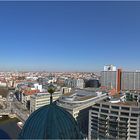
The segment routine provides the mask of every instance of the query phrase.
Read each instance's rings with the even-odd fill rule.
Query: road
[[[24,109],[23,104],[18,101],[14,95],[14,93],[10,91],[9,92],[7,96],[7,109],[11,111],[11,113],[16,114],[24,123],[26,121],[29,115],[29,111]]]

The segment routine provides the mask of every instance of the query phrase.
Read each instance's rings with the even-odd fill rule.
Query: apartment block
[[[121,101],[119,97],[118,99],[114,99],[111,101],[104,100],[99,102],[95,104],[89,112],[89,129],[88,138],[91,139],[111,139],[115,140],[120,139],[130,140],[134,139],[136,140],[140,139],[140,103],[138,100],[132,101]]]

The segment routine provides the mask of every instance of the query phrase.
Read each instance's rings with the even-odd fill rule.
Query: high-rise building
[[[120,95],[120,93],[118,97],[114,98],[110,101],[107,100],[101,101],[95,104],[89,112],[89,133],[88,135],[89,139],[111,139],[115,140],[120,139],[130,140],[133,139],[137,140],[140,139],[140,105],[139,107],[140,99],[140,93],[136,93],[137,97],[136,97],[132,95],[123,96],[119,97]],[[129,101],[126,101],[125,97],[126,99],[127,97]]]
[[[66,110],[77,120],[79,127],[83,134],[87,137],[88,133],[88,117],[89,113],[88,115],[89,110],[91,107],[92,106],[98,101],[104,99],[108,96],[107,93],[102,92],[98,92],[90,90],[77,90],[73,91],[70,95],[70,93],[59,98],[58,102],[57,100],[57,105],[62,107]]]
[[[116,89],[117,94],[118,93],[123,90],[140,90],[140,72],[138,71],[123,71],[120,69],[116,70],[118,71],[103,71],[101,72],[101,76],[100,80],[101,86],[105,86],[107,88],[112,89],[112,88]]]
[[[135,72],[123,71],[122,74],[122,79],[121,77],[122,81],[122,85],[120,86],[122,86],[122,90],[140,90],[140,72]]]
[[[110,89],[113,88],[117,89],[116,88],[117,84],[117,78],[116,71],[103,71],[101,72],[101,76],[100,80],[101,86],[104,86]]]

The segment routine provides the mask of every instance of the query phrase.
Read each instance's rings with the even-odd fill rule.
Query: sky
[[[133,70],[140,69],[140,2],[95,2],[97,1],[81,2],[47,2],[1,2],[0,3],[0,70],[41,70],[64,71],[99,71],[103,70],[103,66],[107,64],[113,64],[126,70]]]

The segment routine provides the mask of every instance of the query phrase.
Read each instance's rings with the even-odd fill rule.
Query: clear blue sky
[[[79,71],[93,71],[102,70],[105,64],[113,64],[119,67],[132,70],[136,69],[140,69],[140,2],[0,2],[0,69],[15,69],[48,70]]]

